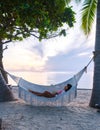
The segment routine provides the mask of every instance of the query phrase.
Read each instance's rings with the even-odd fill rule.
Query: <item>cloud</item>
[[[16,42],[9,44],[8,48],[9,49],[5,51],[4,56],[4,63],[6,68],[10,70],[17,71],[23,71],[21,70],[28,71],[47,71],[56,69],[57,67],[56,65],[57,64],[59,64],[59,60],[57,60],[56,61],[57,57],[63,62],[64,56],[63,56],[64,54],[66,58],[70,54],[71,58],[73,56],[80,57],[88,55],[91,53],[91,49],[93,48],[93,44],[90,44],[91,40],[91,38],[86,39],[81,33],[77,31],[79,33],[75,33],[74,27],[73,29],[69,30],[70,33],[65,37],[60,37],[48,40],[44,40],[41,42],[33,39],[35,38],[29,38],[25,40],[22,42]],[[63,69],[65,67],[62,63],[62,66],[58,67],[57,71],[59,69]],[[56,62],[56,64],[52,61],[53,58]],[[90,49],[90,53],[89,51]]]
[[[45,59],[43,57],[42,59],[40,55],[36,55],[38,54],[34,51],[34,53],[29,50],[24,48],[20,48],[19,46],[14,46],[16,47],[9,48],[4,55],[4,64],[6,68],[7,66],[7,69],[15,71],[15,70],[18,71],[23,71],[21,70],[28,71],[30,70],[35,71],[42,70],[45,63]]]

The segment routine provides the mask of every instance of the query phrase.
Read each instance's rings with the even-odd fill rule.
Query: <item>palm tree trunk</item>
[[[14,99],[13,93],[12,92],[8,86],[7,87],[8,79],[6,73],[4,71],[0,70],[0,102],[9,101],[13,101]],[[0,41],[0,66],[3,70],[3,64],[2,60],[3,56],[3,46]]]
[[[1,71],[2,74],[7,84],[8,82],[7,74],[3,71],[2,70],[4,70],[2,59],[3,59],[3,46],[0,40],[0,68],[2,68]]]
[[[94,59],[94,70],[93,85],[93,89],[91,98],[90,102],[90,106],[93,107],[95,107],[95,104],[100,104],[100,1],[98,1],[97,10],[97,19],[96,30],[96,34],[95,49],[95,53],[94,53],[96,57]]]

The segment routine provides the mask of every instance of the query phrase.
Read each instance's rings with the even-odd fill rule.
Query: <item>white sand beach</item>
[[[29,105],[20,99],[17,100],[19,101],[8,102],[4,102],[0,103],[0,118],[2,118],[2,130],[100,130],[100,114],[96,109],[92,108],[89,107],[89,102],[91,94],[91,90],[78,90],[77,98],[72,102],[66,105],[68,106],[64,107],[43,107],[33,106]],[[13,88],[12,90],[17,99],[17,88]]]

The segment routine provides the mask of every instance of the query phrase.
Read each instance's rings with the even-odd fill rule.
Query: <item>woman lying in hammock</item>
[[[46,91],[45,91],[42,93],[34,91],[29,89],[29,93],[30,92],[38,96],[41,96],[49,98],[55,97],[57,95],[61,94],[62,92],[66,92],[73,86],[71,84],[67,84],[64,88],[65,89],[55,92],[51,92],[53,93]]]

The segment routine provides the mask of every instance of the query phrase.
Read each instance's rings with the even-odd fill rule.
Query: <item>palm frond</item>
[[[82,10],[82,24],[81,25],[82,29],[86,35],[89,35],[91,31],[93,22],[94,22],[95,17],[96,13],[97,4],[97,0],[84,0],[84,2]]]

